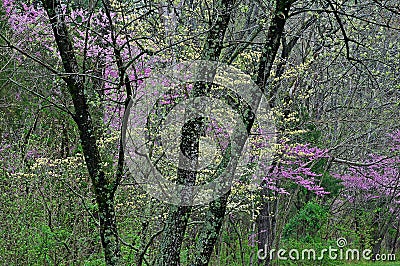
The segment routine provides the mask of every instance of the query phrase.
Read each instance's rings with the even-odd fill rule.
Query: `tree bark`
[[[280,46],[286,21],[288,16],[291,5],[296,1],[293,0],[277,0],[275,6],[274,15],[268,30],[267,37],[262,53],[257,74],[256,83],[265,95],[267,91],[267,86],[273,64]],[[275,237],[273,228],[275,227],[276,219],[270,214],[276,210],[276,202],[271,205],[271,204],[265,201],[271,192],[266,186],[265,182],[261,183],[262,188],[260,192],[261,207],[259,216],[257,220],[258,234],[258,248],[263,249],[267,255],[265,265],[269,265],[269,250],[273,244],[271,240]],[[271,108],[274,107],[274,99],[277,91],[273,89],[266,95]],[[263,263],[260,259],[260,264]]]
[[[156,265],[174,266],[179,265],[180,259],[180,252],[189,217],[191,213],[192,206],[171,206],[169,214],[166,223],[165,228],[161,242],[159,255],[156,261]],[[219,59],[223,45],[224,36],[230,20],[230,10],[233,4],[234,0],[220,0],[218,10],[220,13],[212,28],[210,29],[202,51],[201,60],[215,61]],[[202,128],[203,123],[200,119],[192,124],[192,130],[188,130],[183,134],[181,148],[183,154],[191,154],[191,159],[195,165],[198,158],[200,132],[196,132],[195,128]],[[196,178],[196,172],[187,170],[179,169],[178,174],[178,182],[187,185],[194,185]],[[203,83],[197,83],[194,87],[192,97],[197,97],[202,95],[206,95],[207,90],[210,86]],[[204,249],[208,250],[209,248]]]
[[[180,265],[180,251],[187,225],[187,224],[192,208],[191,206],[170,206],[170,210],[166,222],[160,247],[159,256],[156,261],[156,265]],[[185,124],[182,130],[182,140],[181,147],[182,153],[188,157],[194,166],[196,165],[199,153],[199,139],[202,132],[202,118],[197,118]],[[192,186],[195,184],[196,176],[196,171],[182,169],[178,169],[178,183],[187,186]]]
[[[82,79],[79,75],[79,68],[69,33],[66,26],[60,1],[54,0],[42,0],[43,5],[48,15],[53,30],[53,34],[61,57],[64,69],[68,76],[63,78],[66,83],[73,102],[75,112],[73,117],[78,127],[85,160],[87,167],[94,189],[99,210],[100,230],[101,241],[104,252],[106,265],[117,265],[120,257],[120,249],[116,221],[114,205],[114,194],[113,185],[106,179],[104,171],[102,169],[102,163],[98,146],[97,147],[95,132],[85,94],[85,86]]]
[[[277,1],[276,6],[275,14],[268,31],[268,36],[263,49],[258,69],[256,83],[261,90],[265,94],[267,82],[269,78],[273,63],[277,54],[285,23],[288,16],[290,7],[293,2],[292,0],[290,1]],[[229,191],[226,195],[210,203],[209,209],[207,213],[207,219],[200,236],[196,249],[198,253],[195,259],[194,265],[208,265],[216,241],[223,223],[227,201],[230,193]],[[248,130],[250,130],[254,121],[250,118],[245,121]],[[267,192],[264,188],[261,193],[262,194]],[[264,219],[259,220],[264,222]],[[264,214],[266,210],[264,207]]]
[[[397,244],[400,234],[400,219],[397,223],[396,231],[395,235],[391,244],[391,253],[394,254],[395,254],[397,246]]]
[[[226,194],[210,203],[206,215],[206,220],[199,237],[196,247],[196,254],[193,265],[194,266],[208,265],[213,251],[214,246],[218,238],[224,220],[227,203],[228,198],[230,193],[226,193]]]

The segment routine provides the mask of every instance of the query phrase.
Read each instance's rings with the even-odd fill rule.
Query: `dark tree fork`
[[[50,20],[65,72],[71,74],[64,78],[73,101],[75,110],[74,119],[78,126],[87,167],[95,189],[97,203],[99,208],[100,224],[100,233],[107,265],[114,265],[118,264],[120,249],[115,216],[114,201],[115,184],[105,179],[105,174],[101,167],[101,159],[87,102],[84,92],[86,88],[82,78],[78,75],[80,71],[65,21],[60,11],[61,5],[60,1],[42,1]],[[169,214],[161,243],[157,265],[179,265],[180,249],[191,211],[191,206],[171,206]],[[284,27],[292,1],[277,1],[272,22],[269,28],[259,64],[256,83],[264,93],[271,69],[279,47]],[[194,265],[207,265],[209,261],[224,220],[225,213],[229,192],[222,197],[210,203],[206,215],[207,219],[203,227],[197,244]],[[234,0],[220,0],[218,8],[219,14],[218,19],[208,33],[201,57],[202,60],[218,61],[223,47],[223,42],[230,20],[231,10],[234,4]],[[178,179],[187,184],[187,179],[195,180],[195,173],[188,173],[180,170]],[[199,93],[204,94],[201,90],[206,88],[206,84],[196,84]],[[198,150],[198,140],[194,139],[195,145]],[[260,223],[262,226],[264,221],[261,215]],[[253,121],[247,121],[250,128]],[[261,235],[261,242],[265,241]]]
[[[277,54],[290,8],[295,1],[278,0],[275,6],[274,15],[268,31],[258,68],[256,82],[261,91],[265,93],[266,89],[266,85],[270,75],[273,63]],[[227,203],[230,191],[223,196],[211,202],[206,214],[206,220],[201,230],[199,238],[196,245],[196,254],[192,265],[208,265],[216,242],[218,238],[224,220]],[[180,248],[187,223],[188,217],[192,208],[186,207],[172,207],[167,222],[166,232],[162,244],[160,255],[159,265],[179,265],[179,260]],[[203,53],[202,59],[218,61],[223,47],[223,41],[226,30],[229,24],[230,17],[229,8],[233,6],[234,1],[221,1],[220,9],[221,17],[216,23],[215,27],[209,31],[206,44],[203,49]],[[258,224],[260,230],[267,226],[268,210],[263,206]],[[260,234],[259,239],[262,246],[267,242],[266,234]],[[249,131],[254,121],[250,119],[245,122]],[[269,192],[265,187],[261,193],[263,198]],[[270,94],[268,100],[275,96]]]
[[[168,216],[163,234],[159,251],[159,255],[156,261],[156,265],[164,266],[180,265],[180,253],[184,235],[187,227],[188,220],[192,210],[192,206],[170,206],[170,210]],[[218,18],[213,26],[209,31],[201,55],[201,60],[218,61],[222,50],[224,37],[229,24],[231,11],[235,0],[220,0],[217,7],[218,13]],[[198,253],[196,255],[194,265],[207,265],[211,255],[213,247],[217,238],[222,221],[218,225],[211,221],[214,217],[213,215],[205,226],[213,231],[214,223],[218,228],[218,232],[212,235],[211,240],[207,231],[205,236],[200,236],[199,243],[206,244],[197,248]],[[197,124],[192,126],[192,130],[186,131],[187,136],[181,136],[186,142],[181,145],[183,154],[191,153],[198,155],[199,143],[199,134],[195,132],[195,128],[200,127],[203,122],[198,121]],[[178,170],[178,182],[187,185],[195,185],[196,172],[185,170]],[[212,84],[196,83],[193,90],[193,96],[207,95],[207,90]],[[217,219],[224,216],[224,208],[222,213],[219,214]],[[208,222],[212,222],[212,228],[208,226]],[[198,156],[195,156],[191,159],[196,161]]]

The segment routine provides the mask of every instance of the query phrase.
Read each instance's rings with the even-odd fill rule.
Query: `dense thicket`
[[[399,254],[400,243],[400,84],[400,50],[399,46],[400,4],[396,1],[283,0],[267,1],[230,0],[200,1],[71,1],[51,0],[33,1],[3,0],[0,12],[0,241],[0,261],[5,265],[263,265],[291,263],[269,255],[273,249],[321,249],[337,245],[336,240],[345,237],[348,248],[372,249],[371,259],[379,260],[379,254]],[[229,142],[228,125],[202,117],[189,120],[180,128],[167,127],[180,133],[170,142],[177,142],[183,155],[194,165],[209,159],[215,141],[221,153],[204,170],[183,169],[181,156],[176,165],[172,164],[161,132],[170,112],[188,99],[209,97],[217,99],[236,112],[246,131],[247,144],[245,158],[238,164],[233,186],[221,196],[195,206],[175,205],[155,197],[136,178],[144,172],[145,166],[127,167],[123,118],[134,108],[144,103],[148,96],[158,98],[143,122],[140,113],[130,113],[131,123],[144,124],[148,133],[145,139],[150,150],[149,159],[167,179],[181,185],[193,186],[217,179],[233,159],[234,142]],[[202,80],[179,86],[165,76],[158,91],[145,82],[162,69],[172,69],[181,63],[196,60],[219,62],[235,69],[251,81],[257,89],[259,99],[251,99],[268,110],[269,116],[256,118],[244,97],[225,86],[234,82],[227,77],[214,83]],[[306,259],[290,262],[298,265],[336,265],[344,261],[326,257],[317,263]],[[273,137],[266,135],[260,126],[264,119],[274,123]]]

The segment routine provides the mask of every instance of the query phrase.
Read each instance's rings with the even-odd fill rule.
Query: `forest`
[[[396,0],[209,0],[2,0],[0,4],[0,265],[208,266],[337,265],[400,265],[400,40],[400,2]]]

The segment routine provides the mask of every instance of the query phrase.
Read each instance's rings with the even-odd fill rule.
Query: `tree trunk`
[[[171,206],[170,210],[162,237],[159,255],[156,261],[156,265],[174,266],[179,264],[179,257],[184,235],[192,208],[191,206]],[[217,61],[221,53],[224,36],[230,20],[230,10],[233,4],[233,0],[220,0],[218,11],[220,12],[218,19],[208,33],[201,57],[202,60]],[[195,128],[202,128],[203,122],[200,120],[194,123],[192,129],[185,132],[183,131],[181,149],[183,154],[191,154],[192,163],[195,165],[198,159],[199,145],[199,137],[201,133],[195,131]],[[178,182],[187,185],[194,185],[196,178],[196,172],[179,169],[178,174]],[[196,83],[191,96],[195,97],[208,94],[206,92],[209,88],[208,84]],[[207,254],[209,253],[207,248],[205,248]]]
[[[159,256],[157,259],[156,265],[163,265],[167,266],[172,265],[179,265],[180,261],[180,251],[187,225],[187,224],[192,208],[191,206],[176,206],[172,205],[170,208],[169,214],[166,222],[160,247]],[[203,126],[202,117],[191,121],[183,126],[182,133],[182,140],[181,147],[182,153],[190,159],[192,165],[196,166],[198,160],[199,150],[199,139],[202,132],[202,124]],[[192,186],[195,184],[196,176],[196,171],[182,169],[178,169],[178,183],[187,186]]]
[[[400,219],[397,224],[396,232],[391,245],[391,253],[394,254],[396,253],[397,245],[398,240],[400,235]]]
[[[217,240],[224,220],[228,196],[229,198],[229,192],[221,197],[213,201],[209,205],[209,209],[207,210],[206,219],[205,223],[199,236],[199,240],[196,246],[196,255],[194,261],[193,266],[205,266],[209,263],[213,250],[215,244]]]
[[[60,1],[54,0],[42,0],[43,5],[48,15],[53,31],[54,36],[62,61],[65,72],[70,74],[63,78],[67,85],[70,94],[72,98],[75,111],[74,118],[79,130],[80,138],[87,167],[94,189],[99,210],[100,230],[101,241],[105,257],[106,265],[117,265],[120,257],[120,249],[114,207],[114,189],[112,184],[106,179],[102,166],[99,149],[96,142],[95,132],[86,97],[84,93],[85,89],[82,78],[78,75],[79,69],[70,36],[62,13],[62,9]]]
[[[261,200],[262,204],[261,208],[260,213],[257,220],[258,234],[258,248],[263,250],[266,255],[264,263],[267,265],[270,263],[270,251],[274,244],[276,221],[276,213],[275,213],[277,205],[277,199],[269,200],[265,200],[269,197],[273,197],[273,192],[269,189],[264,184],[260,193],[262,197]]]
[[[289,11],[289,9],[293,1],[277,1],[276,6],[275,14],[268,32],[268,36],[260,60],[256,83],[263,92],[265,92],[265,88],[270,75],[270,72],[278,50],[284,27]],[[196,256],[195,263],[194,265],[208,265],[212,253],[213,247],[217,238],[214,236],[218,236],[223,222],[228,197],[230,193],[229,191],[225,196],[210,203],[210,207],[207,213],[207,220],[199,239],[197,248],[198,252],[198,256]],[[247,129],[250,130],[254,121],[250,119],[247,122]]]
[[[276,57],[282,38],[285,25],[289,12],[290,7],[295,2],[292,0],[278,0],[275,5],[274,16],[269,27],[266,41],[262,53],[257,75],[257,84],[265,94],[273,63]],[[265,201],[271,192],[266,186],[265,182],[262,182],[262,188],[260,192],[261,207],[259,216],[257,220],[258,234],[258,249],[263,249],[266,255],[265,265],[269,265],[270,261],[269,251],[273,245],[274,233],[274,229],[276,222],[273,212],[276,210],[275,201],[272,207],[270,202]],[[278,90],[275,88],[268,93],[268,99],[270,107],[275,107],[274,100]],[[259,260],[260,264],[263,263],[262,260]]]

